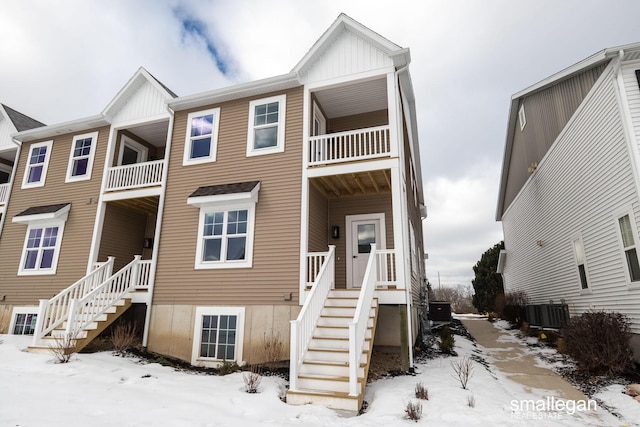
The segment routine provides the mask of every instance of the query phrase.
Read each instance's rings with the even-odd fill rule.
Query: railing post
[[[299,355],[298,344],[298,324],[297,320],[290,320],[291,328],[290,355],[290,390],[297,390],[297,386],[298,372],[299,369],[298,364]]]
[[[69,305],[69,310],[67,320],[67,326],[65,329],[65,336],[74,336],[74,325],[76,320],[77,314],[76,312],[78,307],[78,300],[72,298]]]
[[[139,283],[140,269],[140,261],[142,257],[141,255],[135,255],[134,257],[134,261],[135,261],[133,266],[130,280],[131,280],[128,287],[130,288],[133,287],[137,287]]]
[[[43,335],[42,332],[46,314],[46,307],[49,301],[45,299],[40,299],[39,302],[38,314],[36,319],[36,323],[35,327],[33,340],[32,345],[37,346],[39,342]]]
[[[357,350],[356,339],[356,327],[357,323],[353,320],[349,325],[349,332],[348,330],[349,338],[349,396],[357,396],[358,394],[357,386],[358,382],[357,380],[357,376],[359,365],[359,355],[356,354]]]

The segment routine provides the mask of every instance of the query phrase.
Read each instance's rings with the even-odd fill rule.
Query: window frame
[[[634,279],[632,275],[632,270],[629,265],[628,253],[626,252],[633,250],[635,251],[636,260],[640,267],[640,259],[638,256],[638,235],[635,218],[631,209],[619,213],[615,216],[615,220],[618,239],[621,251],[627,282],[629,284],[640,284],[640,276]],[[628,247],[625,246],[620,225],[620,220],[626,216],[628,216],[632,235],[634,241],[633,244]]]
[[[96,150],[97,140],[99,132],[93,132],[74,136],[72,141],[68,165],[65,183],[90,180],[92,175],[92,171]],[[79,140],[90,139],[91,139],[91,145],[89,154],[76,157],[74,154],[76,142]],[[85,174],[76,176],[72,175],[75,160],[79,160],[81,158],[87,158],[88,160]]]
[[[29,154],[28,154],[21,188],[24,189],[30,188],[41,187],[45,185],[47,172],[52,150],[53,140],[49,140],[32,144],[29,148]],[[39,181],[30,182],[28,181],[31,169],[30,159],[32,158],[33,149],[44,147],[47,148],[44,161],[42,163],[42,170]]]
[[[210,367],[218,367],[224,362],[235,362],[240,365],[244,364],[243,359],[244,326],[245,316],[245,307],[196,307],[193,331],[194,329],[191,364],[195,366]],[[234,360],[226,360],[208,357],[201,357],[200,352],[202,332],[202,320],[203,316],[221,316],[223,315],[236,316],[236,335]]]
[[[282,94],[274,96],[250,101],[249,106],[248,131],[247,138],[247,157],[264,155],[276,153],[284,152],[285,148],[285,134],[286,112],[286,94]],[[257,106],[273,103],[278,101],[278,121],[276,125],[277,131],[276,145],[272,147],[258,148],[254,148],[255,138],[255,132],[256,128],[262,128],[273,127],[273,124],[263,125],[255,125],[255,111]]]
[[[128,166],[141,163],[146,162],[148,158],[148,147],[125,135],[122,135],[119,148],[117,166]],[[135,163],[124,165],[122,164],[124,153],[125,146],[128,146],[129,148],[137,153],[137,160]]]
[[[64,231],[65,220],[59,219],[53,219],[55,220],[41,221],[35,221],[28,224],[23,245],[18,272],[18,276],[27,275],[55,275],[56,273]],[[54,228],[52,227],[57,227],[58,229],[55,246],[53,248],[54,252],[50,268],[41,268],[37,266],[33,269],[26,269],[24,265],[25,264],[30,232],[33,230],[38,229]],[[38,252],[38,256],[37,260],[41,260],[43,247],[39,245]]]
[[[17,316],[21,314],[30,315],[34,315],[37,317],[39,311],[37,307],[13,307],[12,313],[9,327],[8,334],[13,335],[27,336],[31,336],[34,334],[17,334],[13,332],[16,326],[17,320]],[[34,327],[35,330],[35,324]]]
[[[195,164],[200,164],[204,163],[215,162],[217,158],[217,153],[219,129],[221,108],[219,107],[188,113],[183,156],[183,166]],[[211,143],[208,156],[195,158],[191,158],[191,153],[192,143],[194,139],[191,135],[192,125],[192,119],[195,117],[206,116],[204,115],[213,115],[212,132],[210,135]]]
[[[584,246],[584,242],[581,235],[576,235],[571,240],[572,251],[574,256],[574,260],[579,279],[580,287],[580,292],[589,292],[591,289],[587,264],[586,255],[586,251]],[[582,263],[580,260],[576,244],[579,244],[583,256]]]
[[[199,212],[198,221],[194,269],[218,269],[241,268],[252,268],[254,239],[255,233],[255,213],[261,184],[258,182],[251,191],[207,196],[188,197],[187,204],[194,206],[199,208]],[[241,261],[240,260],[206,262],[202,261],[204,237],[203,235],[205,215],[209,213],[222,211],[226,212],[236,210],[242,210],[247,209],[247,225],[245,255],[245,259]]]

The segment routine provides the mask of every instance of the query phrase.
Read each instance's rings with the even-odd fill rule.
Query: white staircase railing
[[[321,269],[324,264],[329,252],[311,252],[307,254],[306,263],[306,275],[305,277],[306,287],[312,287],[318,276]]]
[[[141,256],[137,254],[132,261],[97,287],[80,299],[71,300],[67,324],[65,332],[67,336],[73,337],[91,323],[104,313],[126,294],[135,289],[139,281]]]
[[[114,257],[109,257],[107,262],[102,263],[85,276],[49,300],[40,300],[40,303],[34,332],[33,345],[37,345],[41,339],[57,327],[67,320],[70,306],[72,301],[82,298],[110,277],[113,269]]]
[[[375,127],[315,136],[309,137],[309,145],[308,158],[309,166],[312,166],[375,158],[387,156],[391,154],[391,145],[389,133],[389,125]]]
[[[358,371],[365,340],[372,303],[376,287],[377,276],[376,272],[377,268],[376,244],[371,244],[371,251],[365,272],[363,281],[358,301],[353,319],[349,325],[349,394],[352,396],[358,396]]]
[[[290,365],[290,390],[297,390],[298,374],[310,342],[324,306],[325,302],[330,291],[334,287],[335,275],[335,245],[329,245],[329,251],[327,252],[323,262],[316,275],[310,292],[296,320],[291,321]]]
[[[165,161],[163,160],[150,161],[121,166],[112,167],[108,169],[108,173],[107,182],[105,190],[110,191],[131,189],[157,185],[160,185],[162,181],[163,170]]]

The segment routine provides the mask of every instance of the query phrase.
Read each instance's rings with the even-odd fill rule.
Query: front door
[[[360,288],[362,284],[371,249],[371,244],[375,243],[378,249],[385,249],[384,235],[384,214],[372,214],[370,215],[361,215],[347,216],[346,220],[348,233],[347,246],[347,287],[354,288]]]

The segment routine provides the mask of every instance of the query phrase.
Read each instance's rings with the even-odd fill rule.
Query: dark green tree
[[[504,298],[504,292],[503,283],[501,275],[496,272],[500,250],[504,249],[504,241],[502,241],[483,253],[480,259],[473,268],[476,277],[471,281],[475,292],[473,298],[473,305],[481,312],[501,311]]]

